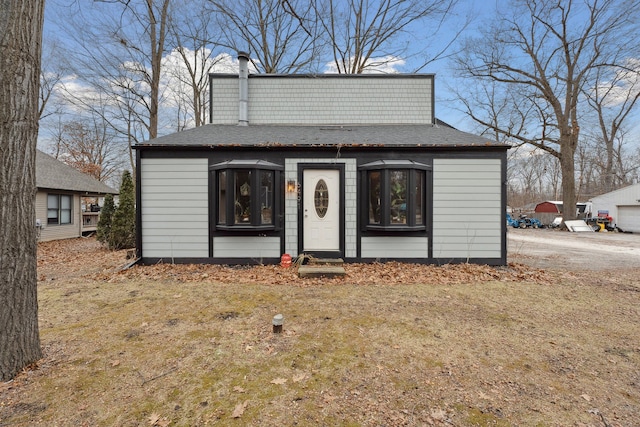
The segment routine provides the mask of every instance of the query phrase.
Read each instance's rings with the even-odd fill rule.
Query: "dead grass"
[[[280,270],[281,284],[263,284],[258,278],[270,269],[231,269],[236,279],[228,282],[226,270],[160,266],[141,268],[118,274],[111,265],[91,270],[90,277],[77,274],[66,280],[53,262],[42,262],[39,277],[41,333],[46,358],[10,383],[0,383],[0,425],[22,426],[255,425],[397,426],[430,425],[481,426],[634,426],[640,407],[640,289],[637,282],[638,270],[607,274],[593,281],[571,274],[545,273],[517,265],[509,269],[476,270],[476,276],[485,280],[444,281],[442,271],[425,269],[420,283],[408,279],[389,287],[378,266],[360,266],[358,273],[380,278],[377,284],[346,279],[340,282],[291,282],[287,285]],[[286,316],[283,334],[272,334],[271,319],[277,312]],[[462,274],[463,267],[449,270],[454,279]],[[418,274],[405,266],[405,275]]]

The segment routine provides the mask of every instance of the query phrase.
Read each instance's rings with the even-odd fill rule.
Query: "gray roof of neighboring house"
[[[311,147],[336,146],[369,147],[465,147],[480,146],[509,148],[508,145],[498,143],[479,136],[457,130],[443,123],[435,125],[321,125],[306,126],[286,125],[255,125],[243,126],[210,124],[161,137],[139,144],[134,148],[153,147],[203,147],[226,146],[267,147]]]
[[[107,185],[69,166],[49,155],[37,150],[36,159],[36,186],[39,188],[70,191],[91,194],[118,194],[118,191]]]

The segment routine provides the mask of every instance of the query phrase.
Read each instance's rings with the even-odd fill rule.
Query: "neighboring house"
[[[96,230],[99,213],[86,208],[83,210],[83,199],[101,197],[107,194],[118,194],[118,191],[38,150],[36,157],[36,184],[37,188],[36,201],[36,225],[40,228],[39,241],[45,241],[78,237],[84,233],[91,232]]]
[[[142,262],[277,263],[284,252],[294,257],[302,253],[325,257],[343,257],[346,262],[400,260],[425,263],[469,262],[506,265],[506,153],[508,146],[460,131],[434,119],[434,75],[247,75],[247,55],[240,53],[240,75],[211,74],[211,124],[137,144],[137,250]]]
[[[600,212],[607,211],[609,216],[613,217],[613,221],[618,228],[622,230],[636,233],[640,233],[640,182],[596,197],[591,198],[592,207],[594,215]]]

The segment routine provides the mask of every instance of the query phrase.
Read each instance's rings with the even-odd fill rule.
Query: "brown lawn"
[[[45,358],[12,381],[0,384],[0,426],[195,426],[199,425],[312,426],[637,426],[640,402],[640,269],[582,273],[538,270],[519,263],[506,268],[466,265],[436,267],[404,264],[347,265],[346,279],[298,280],[294,270],[277,266],[241,267],[158,265],[118,271],[126,262],[126,251],[110,252],[100,247],[92,238],[40,244],[38,265],[41,335]],[[283,334],[272,333],[271,318],[280,312],[285,317]]]

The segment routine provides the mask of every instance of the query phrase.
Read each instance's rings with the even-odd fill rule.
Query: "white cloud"
[[[617,69],[613,78],[609,81],[602,82],[598,87],[601,99],[604,93],[603,105],[610,107],[614,107],[622,104],[640,92],[640,59],[633,58],[626,61],[624,69]],[[593,89],[591,94],[595,95],[595,89]]]

